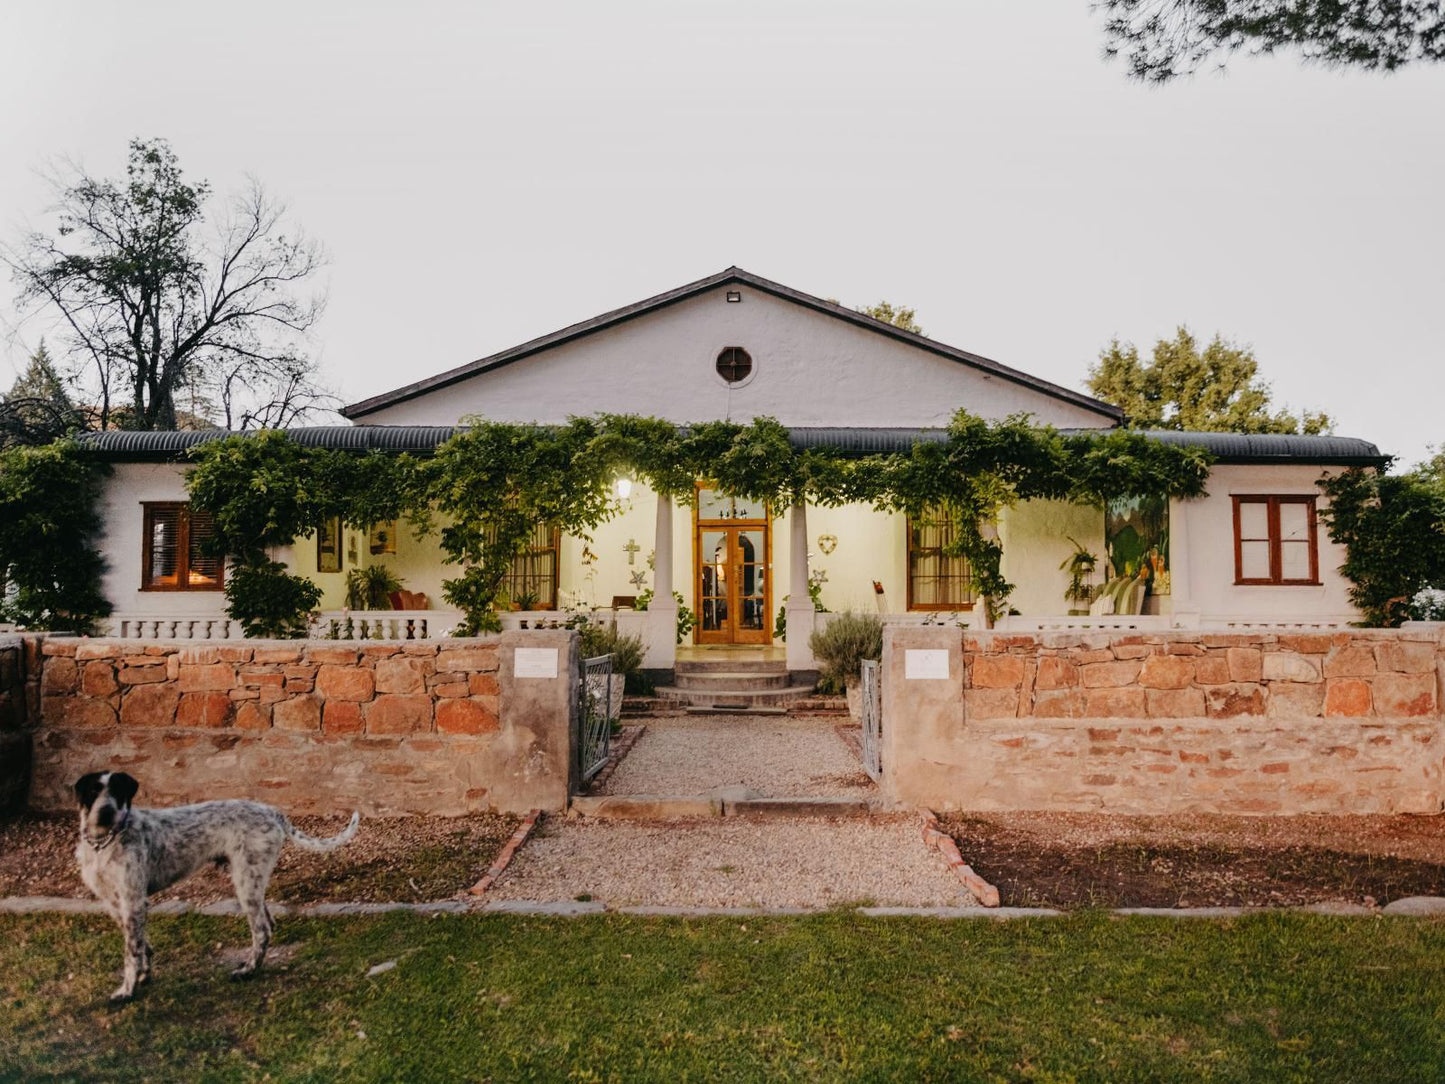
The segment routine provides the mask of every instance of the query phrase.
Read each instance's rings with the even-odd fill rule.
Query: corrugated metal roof
[[[1374,443],[1353,437],[1276,434],[1250,434],[1147,431],[1148,436],[1166,443],[1201,447],[1212,453],[1219,462],[1237,464],[1300,463],[1328,465],[1378,465],[1384,458]],[[353,451],[376,450],[427,453],[463,428],[454,426],[357,426],[299,427],[286,432],[301,445]],[[795,427],[790,430],[791,442],[798,449],[823,448],[859,455],[904,451],[919,442],[942,442],[948,438],[945,428],[828,427]],[[82,435],[82,441],[112,461],[164,461],[182,459],[190,448],[230,435],[222,430],[146,432],[114,431]],[[1071,429],[1060,432],[1081,435],[1105,430]]]

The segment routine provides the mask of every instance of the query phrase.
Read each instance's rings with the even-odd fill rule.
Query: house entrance
[[[761,504],[724,496],[713,490],[700,486],[695,504],[695,609],[698,616],[695,637],[698,644],[769,644],[771,640],[771,531],[766,508]]]

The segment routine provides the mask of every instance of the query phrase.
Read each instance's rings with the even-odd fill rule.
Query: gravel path
[[[488,899],[572,900],[588,897],[614,906],[651,905],[825,907],[864,901],[880,905],[965,906],[975,902],[937,854],[923,845],[915,816],[885,818],[789,821],[743,818],[669,824],[546,820],[541,829],[517,854],[507,872],[487,894]]]
[[[747,786],[769,796],[859,797],[877,790],[861,769],[860,763],[835,733],[835,718],[742,715],[700,716],[648,719],[646,732],[619,765],[600,792],[606,794],[647,794],[668,795],[701,794],[722,787]]]

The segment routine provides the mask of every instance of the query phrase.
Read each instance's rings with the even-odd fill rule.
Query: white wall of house
[[[1032,388],[746,286],[717,289],[358,418],[362,424],[453,424],[471,414],[497,421],[561,423],[571,416],[610,412],[656,415],[680,422],[722,418],[744,421],[765,414],[792,426],[942,426],[960,406],[989,419],[1026,411],[1045,423],[1075,428],[1111,425],[1109,417]],[[741,346],[752,355],[754,370],[746,383],[730,386],[716,373],[716,355],[727,346]],[[726,302],[727,288],[741,290],[741,303]]]
[[[1322,520],[1318,528],[1318,557],[1319,585],[1235,585],[1233,495],[1306,495],[1318,497],[1317,508],[1328,504],[1317,483],[1327,469],[1314,465],[1216,465],[1211,472],[1206,496],[1184,503],[1185,530],[1180,530],[1177,513],[1171,517],[1171,546],[1186,546],[1187,580],[1181,581],[1179,552],[1170,553],[1175,604],[1186,598],[1205,620],[1244,616],[1270,620],[1351,617],[1357,614],[1348,597],[1349,582],[1337,571],[1347,555],[1344,548],[1333,543]]]

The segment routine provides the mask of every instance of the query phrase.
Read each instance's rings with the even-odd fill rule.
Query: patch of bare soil
[[[999,888],[1003,905],[1071,907],[1291,906],[1325,902],[1380,903],[1410,895],[1445,895],[1445,817],[1397,815],[1257,817],[1195,814],[1158,817],[1017,812],[945,815],[940,820],[955,839],[966,862]]]
[[[282,851],[267,898],[284,903],[349,902],[420,902],[447,898],[473,884],[488,868],[519,822],[514,817],[486,814],[455,818],[420,817],[363,819],[352,842],[330,853],[307,852],[289,844]],[[91,895],[80,880],[74,854],[78,837],[77,819],[71,815],[27,815],[0,820],[0,896],[61,896],[87,898]],[[233,890],[225,864],[205,868],[170,889],[151,898],[155,901],[175,899],[204,903],[233,897]],[[294,825],[311,836],[328,837],[342,830],[347,820],[343,816],[293,817]]]

